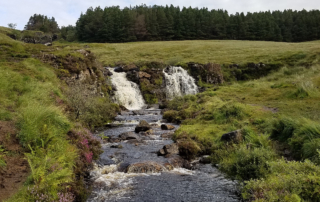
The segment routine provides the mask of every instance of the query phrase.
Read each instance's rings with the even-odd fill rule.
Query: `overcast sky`
[[[200,7],[198,8],[206,7],[209,9],[226,9],[229,13],[242,12],[250,12],[272,10],[280,10],[289,9],[300,10],[304,9],[309,10],[316,9],[320,9],[320,0],[179,0],[175,1],[169,0],[108,0],[110,1],[104,0],[0,0],[0,26],[7,26],[8,23],[17,23],[17,28],[22,29],[29,19],[29,17],[35,13],[45,15],[49,17],[55,17],[56,21],[58,22],[59,26],[74,25],[82,12],[85,12],[90,6],[95,7],[99,6],[103,8],[107,6],[114,6],[118,5],[122,8],[126,6],[133,6],[142,4],[151,5],[172,5],[181,7],[185,6]]]

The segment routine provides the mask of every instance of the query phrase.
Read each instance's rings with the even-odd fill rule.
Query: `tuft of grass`
[[[3,167],[5,167],[7,165],[3,157],[4,157],[5,153],[5,151],[3,147],[2,146],[1,144],[0,146],[0,168]]]
[[[319,188],[319,183],[320,167],[316,165],[309,161],[302,162],[292,161],[287,162],[283,159],[277,161],[269,162],[268,164],[270,172],[266,177],[258,180],[251,180],[247,182],[242,191],[242,197],[247,200],[254,201],[296,201],[294,202],[303,201],[319,201],[320,197]]]
[[[222,156],[222,160],[219,165],[220,169],[230,175],[235,176],[240,179],[245,180],[255,179],[265,177],[269,171],[268,162],[275,160],[277,156],[275,152],[272,150],[262,147],[250,149],[249,150],[247,146],[243,145],[238,148],[226,156]]]

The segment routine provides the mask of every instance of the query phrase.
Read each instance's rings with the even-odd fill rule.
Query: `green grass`
[[[35,186],[38,192],[46,194],[53,199],[58,199],[58,192],[64,191],[60,184],[70,183],[73,179],[73,171],[77,155],[77,151],[76,147],[68,142],[66,134],[71,128],[72,124],[68,119],[62,107],[57,106],[55,96],[63,95],[60,90],[61,82],[56,75],[54,69],[36,59],[17,56],[18,54],[22,55],[37,50],[38,45],[25,44],[11,39],[5,35],[0,33],[0,44],[4,45],[0,52],[2,60],[0,62],[0,120],[5,121],[12,121],[16,123],[19,130],[18,136],[21,144],[27,153],[25,154],[32,172],[23,188],[13,197],[8,201],[31,201],[31,193],[25,188]],[[0,158],[2,166],[6,166]]]
[[[257,62],[269,63],[275,61],[284,61],[293,63],[297,60],[307,59],[310,54],[319,53],[320,51],[319,45],[320,41],[307,42],[301,43],[291,43],[269,42],[256,41],[208,40],[205,41],[196,40],[192,41],[182,41],[152,42],[114,43],[97,44],[97,43],[90,44],[62,43],[56,45],[66,46],[69,50],[72,47],[83,48],[88,44],[90,50],[94,53],[104,65],[113,65],[120,61],[127,63],[142,61],[157,61],[173,65],[179,63],[195,62],[202,63],[214,62],[213,63],[223,64]]]
[[[176,132],[174,137],[178,142],[192,140],[200,149],[196,154],[211,154],[212,162],[231,177],[245,182],[242,194],[245,199],[252,201],[316,201],[320,199],[319,188],[320,179],[317,177],[320,163],[319,159],[320,143],[320,105],[319,101],[320,91],[320,65],[316,64],[308,68],[301,66],[285,67],[262,78],[256,80],[235,82],[218,86],[207,86],[206,91],[195,96],[177,97],[167,105],[171,109],[163,114],[165,119],[183,123]],[[222,134],[241,129],[242,139],[241,143],[225,142],[220,141]],[[296,160],[289,164],[280,158],[288,150],[290,158]],[[297,169],[296,173],[291,169]]]
[[[59,184],[71,182],[73,174],[73,163],[77,157],[76,148],[66,141],[66,134],[71,128],[71,124],[63,113],[63,109],[55,105],[55,100],[51,95],[55,92],[60,92],[60,83],[53,70],[39,61],[34,59],[26,59],[19,63],[0,63],[0,106],[2,111],[5,111],[8,107],[14,109],[10,116],[6,115],[3,119],[12,119],[18,123],[19,132],[18,136],[21,143],[29,152],[26,156],[32,169],[32,173],[28,181],[28,185],[36,185],[38,189],[50,193],[49,195],[58,197],[57,194],[60,190]],[[20,196],[8,201],[21,201],[31,193],[25,192],[17,194]],[[52,170],[53,164],[59,169]]]
[[[170,65],[180,64],[186,66],[187,62],[207,63],[212,62],[222,64],[225,78],[233,76],[227,65],[234,63],[242,65],[252,62],[283,66],[280,70],[271,72],[259,79],[247,81],[236,81],[232,79],[220,86],[214,86],[201,82],[206,87],[206,91],[197,95],[176,98],[167,105],[171,110],[164,112],[164,119],[183,123],[173,138],[179,141],[179,146],[188,158],[204,154],[210,154],[214,164],[218,164],[220,169],[233,178],[247,180],[242,191],[243,198],[254,201],[309,201],[319,200],[319,161],[320,85],[320,41],[291,43],[244,41],[191,41],[145,42],[110,44],[96,44],[55,42],[53,47],[26,44],[11,40],[6,34],[11,30],[0,27],[0,88],[0,120],[9,120],[17,122],[20,130],[19,135],[21,142],[30,152],[26,155],[32,169],[32,173],[26,184],[39,186],[40,190],[54,197],[59,190],[59,184],[71,183],[70,171],[75,154],[75,147],[67,142],[64,135],[72,126],[72,122],[65,115],[62,108],[55,103],[54,95],[63,100],[64,96],[60,89],[60,82],[51,68],[31,56],[40,52],[50,52],[62,57],[70,55],[81,57],[76,50],[82,49],[91,50],[105,66],[126,63],[142,64],[144,69],[148,69],[144,62],[158,62]],[[94,123],[107,121],[102,115],[111,112],[101,108],[114,108],[106,99],[98,100],[87,108],[86,121]],[[242,138],[241,143],[220,141],[222,134],[241,128]],[[28,193],[28,188],[24,187],[11,201],[18,201],[24,199],[34,200]],[[287,162],[281,158],[285,150],[290,150],[290,157],[297,161]],[[58,163],[62,170],[48,171],[53,164],[48,159]],[[241,76],[246,77],[240,68],[236,70]],[[155,98],[149,95],[149,102],[156,102]],[[102,109],[95,113],[97,107]],[[303,183],[304,189],[299,187]],[[157,81],[157,86],[162,83]],[[144,90],[149,90],[147,85]],[[14,109],[13,113],[8,109]]]

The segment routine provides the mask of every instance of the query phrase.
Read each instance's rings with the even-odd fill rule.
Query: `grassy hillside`
[[[156,42],[137,42],[131,43],[81,44],[69,43],[67,48],[72,49],[72,47],[79,48],[88,45],[88,49],[93,51],[104,65],[113,65],[118,62],[128,63],[142,61],[154,61],[173,64],[178,63],[194,62],[203,63],[211,62],[220,64],[243,63],[253,62],[258,63],[258,62],[269,63],[275,61],[279,61],[280,62],[294,55],[304,53],[302,54],[320,53],[319,49],[320,41],[307,42],[303,43],[287,43],[273,42],[251,41],[227,41],[211,40],[203,41],[196,40],[192,41],[178,41]]]
[[[97,158],[100,153],[100,144],[84,126],[89,126],[85,122],[83,115],[95,125],[95,121],[107,120],[113,117],[116,107],[110,104],[108,97],[93,97],[89,100],[82,100],[81,94],[75,94],[57,75],[67,65],[76,69],[82,64],[60,64],[59,68],[54,68],[51,63],[42,59],[43,53],[52,52],[52,48],[39,44],[28,44],[13,40],[6,35],[12,33],[10,29],[0,28],[0,185],[0,200],[17,201],[71,201],[75,198],[79,201],[83,201],[88,191],[84,184],[83,178],[93,159]],[[79,105],[79,101],[82,106],[81,110],[82,116],[74,118],[74,105]],[[64,62],[64,57],[73,60],[76,56],[64,53],[54,57]],[[72,95],[77,97],[78,103],[71,99]],[[87,58],[86,64],[91,64]],[[68,73],[68,68],[63,71]],[[81,59],[75,60],[80,63]]]
[[[320,64],[307,68],[299,66],[291,67],[284,67],[279,71],[257,80],[242,82],[235,82],[228,85],[209,87],[206,91],[195,96],[186,96],[182,98],[177,98],[169,103],[170,110],[164,113],[164,118],[178,122],[182,121],[182,126],[175,134],[175,139],[179,144],[180,150],[190,157],[202,154],[210,154],[212,162],[231,177],[245,181],[242,191],[243,198],[250,201],[320,201],[319,185],[320,181],[320,157],[319,152],[320,146],[319,142],[320,134]],[[239,136],[232,141],[225,141],[221,139],[222,135],[235,130],[240,130]]]

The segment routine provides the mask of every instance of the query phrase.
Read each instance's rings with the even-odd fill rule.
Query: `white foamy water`
[[[163,70],[164,75],[165,77],[166,91],[166,95],[167,99],[173,99],[174,97],[186,95],[191,94],[195,95],[194,94],[198,93],[198,88],[195,82],[194,78],[191,77],[186,70],[181,67],[177,67],[173,66],[172,67],[168,67]]]
[[[142,109],[145,105],[145,103],[141,93],[139,87],[136,83],[129,81],[126,77],[126,73],[124,72],[119,73],[114,71],[114,69],[110,68],[109,69],[113,75],[111,76],[111,80],[112,84],[116,87],[115,96],[113,97],[114,101],[126,107],[127,109],[132,110],[137,110]]]
[[[113,164],[108,166],[98,167],[98,165],[94,163],[94,168],[90,174],[94,180],[93,185],[96,189],[92,192],[91,197],[86,201],[91,202],[101,202],[113,200],[116,201],[122,199],[127,199],[124,195],[132,191],[133,187],[132,185],[134,182],[134,177],[143,176],[158,175],[162,175],[159,173],[150,173],[146,174],[144,173],[130,173],[118,172],[118,165]]]
[[[194,171],[183,168],[175,168],[169,172],[182,175],[193,175],[195,172]]]

